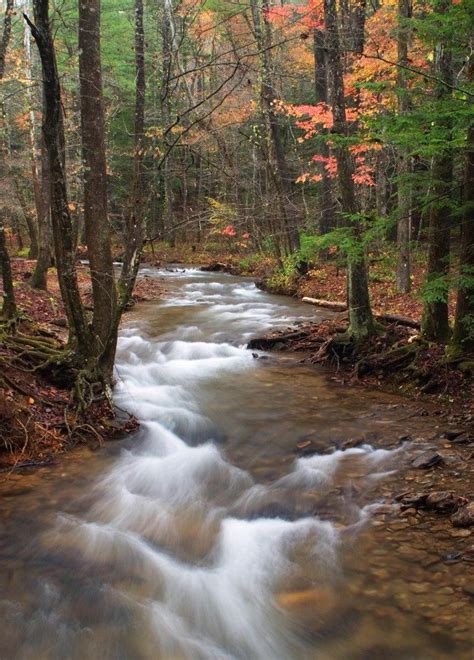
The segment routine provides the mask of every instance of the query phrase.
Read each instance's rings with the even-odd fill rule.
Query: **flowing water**
[[[87,450],[67,456],[56,466],[9,484],[1,505],[3,533],[0,539],[0,611],[3,621],[0,658],[143,659],[353,659],[399,658],[419,660],[472,657],[466,640],[435,633],[419,619],[407,614],[385,587],[391,565],[403,591],[414,568],[393,559],[400,541],[375,538],[377,511],[398,470],[405,465],[407,448],[398,441],[410,424],[414,433],[427,422],[413,418],[409,405],[386,395],[347,388],[322,371],[306,366],[293,356],[267,356],[244,348],[250,336],[316,316],[313,308],[259,291],[249,280],[191,270],[180,272],[150,271],[148,275],[164,277],[169,294],[163,301],[138,306],[120,335],[116,403],[141,419],[140,432],[95,454]],[[319,453],[298,457],[294,448],[310,437]]]

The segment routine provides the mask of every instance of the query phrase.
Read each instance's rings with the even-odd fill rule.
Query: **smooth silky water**
[[[140,659],[284,659],[469,658],[466,647],[432,635],[418,622],[389,606],[384,611],[370,590],[357,588],[372,550],[388,554],[371,539],[371,522],[383,498],[383,488],[406,461],[405,450],[395,439],[427,422],[410,418],[408,405],[387,395],[344,387],[322,370],[306,367],[294,356],[270,356],[244,348],[250,336],[317,316],[314,308],[260,291],[248,280],[190,269],[183,272],[149,271],[147,275],[163,277],[169,294],[163,301],[138,305],[120,335],[115,398],[120,407],[134,413],[142,423],[139,433],[94,453],[86,449],[69,454],[53,466],[8,482],[2,490],[0,556],[0,611],[3,623],[0,639],[0,658]],[[295,446],[310,437],[319,453],[297,458]]]

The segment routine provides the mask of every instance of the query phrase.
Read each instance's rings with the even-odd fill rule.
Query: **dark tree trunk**
[[[299,237],[295,207],[292,198],[294,193],[292,181],[287,164],[282,140],[280,123],[274,109],[273,104],[277,96],[273,83],[271,51],[272,40],[271,29],[268,16],[268,0],[262,0],[261,6],[258,0],[251,0],[251,7],[257,45],[260,55],[261,95],[262,112],[265,118],[269,148],[269,153],[272,154],[271,170],[278,198],[283,227],[287,245],[287,253],[299,249]]]
[[[397,242],[399,251],[396,281],[398,290],[403,293],[408,293],[411,288],[411,251],[410,247],[412,226],[412,197],[411,184],[408,180],[412,170],[411,157],[406,153],[400,154],[398,193],[398,212],[399,218],[397,226]],[[411,105],[407,82],[407,73],[403,66],[408,66],[408,48],[410,36],[410,29],[406,21],[411,18],[412,13],[411,0],[399,0],[398,7],[398,15],[399,19],[397,44],[398,52],[398,61],[401,65],[397,71],[398,103],[399,114],[403,115],[410,111]]]
[[[315,29],[314,34],[315,83],[315,104],[328,103],[327,51],[325,43],[325,35],[323,30]],[[323,177],[320,184],[320,191],[321,189],[319,208],[320,209],[319,230],[321,234],[327,233],[336,227],[335,210],[335,201],[332,180],[330,178],[323,162],[319,167],[319,174]],[[327,159],[330,154],[326,139],[318,145],[318,152],[323,158]],[[327,134],[327,129],[321,129],[319,134],[323,135]]]
[[[355,5],[352,10],[352,29],[353,49],[356,54],[361,55],[363,52],[365,41],[365,32],[366,10],[366,0],[356,0]]]
[[[474,353],[474,347],[474,123],[471,119],[471,123],[468,129],[465,170],[464,177],[464,207],[461,228],[460,279],[458,286],[456,310],[453,337],[453,344],[457,350],[463,353]],[[474,64],[471,63],[469,69],[469,77],[472,82],[474,70]]]
[[[27,227],[29,242],[30,243],[28,257],[31,259],[36,259],[38,254],[38,240],[37,225],[30,209],[23,190],[18,180],[15,178],[15,187],[18,200],[22,210]],[[35,205],[37,208],[36,201],[36,195],[37,191],[35,189]],[[36,185],[33,178],[33,184],[35,188]]]
[[[8,320],[16,318],[16,307],[11,266],[10,260],[6,244],[3,216],[1,212],[0,221],[0,260],[3,284],[3,304],[0,317],[4,320]]]
[[[160,92],[160,101],[161,115],[163,126],[165,133],[164,148],[166,155],[163,162],[162,173],[163,183],[164,201],[162,211],[162,218],[163,234],[169,238],[173,245],[175,240],[173,209],[173,197],[171,163],[172,165],[170,146],[168,136],[168,130],[172,123],[171,116],[171,98],[170,79],[172,74],[173,56],[172,16],[173,8],[170,0],[165,0],[164,5],[161,28],[162,50],[162,84]]]
[[[113,266],[110,231],[108,219],[105,132],[100,49],[100,0],[79,0],[79,61],[81,113],[82,154],[84,170],[84,227],[92,282],[93,304],[93,331],[97,342],[96,351],[102,365],[102,374],[107,380],[111,380],[115,353],[115,343],[110,344],[109,339],[114,327],[117,310],[117,298]],[[102,354],[107,347],[107,356]]]
[[[144,146],[145,126],[144,117],[146,84],[144,63],[145,57],[144,49],[143,0],[135,0],[135,52],[136,74],[135,120],[134,129],[134,159],[132,185],[128,215],[126,221],[126,243],[124,261],[119,283],[120,297],[120,308],[123,310],[129,301],[132,294],[142,254],[144,238],[144,198],[143,194],[144,186]]]
[[[369,296],[367,268],[362,236],[361,219],[354,218],[360,211],[355,192],[355,185],[353,180],[354,164],[348,148],[344,141],[348,134],[344,93],[343,72],[337,23],[336,0],[325,0],[324,5],[326,34],[328,50],[328,72],[331,80],[330,97],[333,114],[333,133],[337,139],[334,150],[338,168],[338,177],[343,214],[353,216],[353,245],[348,255],[348,287],[347,291],[349,315],[349,336],[355,341],[363,340],[374,332],[374,325]]]
[[[92,337],[87,324],[79,291],[75,266],[75,251],[73,231],[68,202],[65,172],[65,146],[60,87],[57,69],[56,58],[49,21],[49,0],[34,0],[33,6],[36,26],[25,16],[38,47],[42,65],[43,79],[43,90],[45,102],[42,130],[48,154],[50,173],[51,216],[56,264],[60,289],[69,328],[69,342],[74,347],[78,357],[85,360],[89,357]]]
[[[453,156],[449,141],[451,130],[451,119],[442,104],[450,98],[453,80],[452,57],[449,47],[441,41],[436,48],[435,59],[435,71],[440,80],[435,91],[436,97],[440,104],[441,117],[438,121],[438,128],[443,134],[445,142],[433,159],[432,172],[432,189],[433,201],[430,210],[428,233],[429,247],[428,245],[427,286],[427,301],[425,302],[422,323],[422,332],[427,339],[440,342],[447,342],[450,334],[448,304],[448,293],[447,278],[449,271],[450,243],[450,224],[451,220],[450,201],[453,173]],[[444,15],[451,5],[451,0],[441,0],[437,11]],[[433,300],[433,284],[437,281],[436,292]]]
[[[41,143],[41,212],[38,218],[38,257],[31,281],[31,286],[38,289],[47,290],[47,273],[51,263],[51,232],[50,209],[50,180],[47,150],[42,138]]]
[[[0,262],[2,274],[3,288],[4,292],[3,297],[2,317],[8,319],[13,319],[16,315],[16,308],[11,267],[10,258],[7,248],[3,212],[0,216]],[[0,44],[0,82],[3,78],[5,69],[6,54],[11,34],[11,23],[14,4],[14,0],[7,0],[4,21],[2,37]]]

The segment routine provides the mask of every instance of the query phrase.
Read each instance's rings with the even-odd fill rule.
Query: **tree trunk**
[[[120,311],[122,311],[128,303],[132,294],[139,267],[144,241],[144,168],[143,164],[145,127],[144,118],[145,96],[146,87],[145,72],[143,9],[143,0],[135,0],[135,53],[136,75],[135,117],[134,134],[134,160],[132,185],[129,210],[126,225],[126,245],[123,265],[119,283],[120,299]]]
[[[398,191],[398,207],[397,242],[399,251],[396,280],[398,292],[407,293],[411,290],[411,251],[410,247],[412,224],[412,197],[411,182],[408,180],[412,171],[411,157],[405,152],[400,155]],[[398,7],[399,22],[397,47],[398,51],[398,61],[401,66],[397,70],[398,104],[399,114],[403,115],[410,111],[411,105],[407,82],[407,71],[402,67],[408,65],[408,48],[411,31],[406,21],[411,18],[412,12],[411,0],[399,0]]]
[[[330,93],[333,116],[333,133],[337,139],[334,150],[338,168],[338,177],[343,213],[352,217],[350,221],[353,225],[353,245],[348,253],[348,283],[347,292],[349,315],[349,337],[355,341],[362,341],[375,331],[369,296],[366,260],[362,238],[361,219],[353,217],[360,214],[355,192],[355,185],[353,180],[354,164],[350,153],[344,139],[348,134],[344,93],[343,73],[337,22],[336,0],[325,0],[324,5],[326,34],[328,50],[328,71],[331,80]]]
[[[26,74],[28,82],[27,89],[27,95],[29,108],[28,117],[28,131],[30,147],[31,171],[31,175],[35,204],[36,218],[28,212],[26,215],[30,240],[29,259],[37,259],[39,251],[38,242],[38,225],[43,211],[41,189],[38,172],[38,167],[36,151],[36,121],[34,109],[32,64],[31,43],[31,34],[25,21],[24,28],[24,43],[25,65]],[[27,3],[28,10],[29,12],[29,4]]]
[[[93,305],[93,331],[97,341],[96,350],[103,367],[103,376],[110,381],[112,377],[115,349],[115,345],[110,346],[109,337],[113,330],[117,309],[117,298],[113,266],[110,231],[108,219],[105,132],[100,49],[100,0],[79,0],[79,64],[81,111],[82,154],[84,171],[84,219],[85,233],[92,283]],[[103,356],[103,351],[107,346],[107,356]]]
[[[268,0],[261,0],[261,6],[258,0],[251,0],[252,16],[257,46],[260,53],[260,64],[261,86],[260,91],[262,111],[265,121],[269,151],[272,156],[270,165],[277,193],[282,221],[282,227],[287,243],[287,253],[299,249],[299,236],[295,209],[292,199],[292,180],[289,172],[282,141],[280,123],[274,109],[273,104],[277,96],[273,83],[271,52],[272,40],[271,29],[268,16]]]
[[[461,228],[460,275],[460,281],[458,285],[457,301],[453,337],[453,344],[460,353],[474,353],[474,121],[472,121],[468,129],[465,170],[464,175],[464,205]],[[469,70],[469,78],[472,82],[474,70],[474,63],[470,63]]]
[[[42,129],[49,160],[50,174],[51,217],[56,264],[60,289],[69,328],[69,342],[74,348],[79,359],[86,359],[90,356],[91,337],[80,296],[75,265],[75,254],[72,223],[69,210],[65,172],[65,146],[60,87],[54,48],[49,21],[49,0],[33,0],[35,24],[25,15],[38,48],[42,65],[45,106]]]
[[[44,290],[47,290],[47,276],[48,270],[51,264],[51,231],[50,208],[50,180],[47,150],[42,138],[41,143],[41,214],[38,218],[38,256],[35,268],[31,280],[31,287]]]
[[[162,169],[163,177],[164,198],[163,209],[163,235],[169,237],[173,245],[175,240],[175,233],[173,227],[173,197],[171,163],[171,154],[167,137],[169,128],[172,122],[171,118],[170,79],[172,74],[173,56],[173,27],[172,15],[173,9],[171,0],[165,0],[163,9],[161,30],[162,46],[162,83],[160,104],[163,129],[165,132],[164,149],[167,154],[164,160]]]
[[[10,259],[6,244],[6,239],[3,212],[0,212],[0,262],[2,274],[3,288],[4,292],[3,297],[2,317],[8,319],[13,319],[16,315],[16,308],[11,267]],[[14,0],[7,0],[4,18],[4,23],[2,37],[0,44],[0,82],[3,78],[5,69],[6,54],[11,34],[11,24],[14,7]]]
[[[314,34],[315,83],[315,104],[323,103],[327,104],[328,98],[327,59],[327,49],[325,43],[325,36],[323,30],[315,29]],[[332,181],[327,172],[323,161],[319,168],[319,172],[322,177],[320,187],[321,191],[319,207],[320,211],[319,228],[320,233],[324,234],[330,231],[336,227],[334,194]],[[325,139],[318,146],[318,153],[326,160],[329,156],[329,148]],[[327,134],[327,129],[321,129],[319,134],[323,135]]]
[[[3,304],[0,318],[3,320],[8,320],[16,318],[16,307],[11,268],[11,264],[6,244],[3,216],[3,212],[0,212],[0,260],[3,284]]]
[[[427,289],[422,322],[422,332],[427,339],[440,342],[446,342],[450,334],[448,308],[448,289],[447,278],[449,271],[450,241],[450,198],[453,174],[453,154],[449,142],[451,135],[451,120],[445,108],[441,107],[442,116],[438,121],[438,130],[443,133],[444,144],[433,158],[432,173],[432,191],[433,201],[430,210],[428,233],[428,259],[426,285]],[[435,93],[440,106],[451,97],[451,87],[453,80],[452,55],[448,46],[441,41],[436,48],[435,59],[435,70],[440,81],[436,88]],[[451,4],[451,0],[441,0],[438,10],[440,14],[445,14]]]

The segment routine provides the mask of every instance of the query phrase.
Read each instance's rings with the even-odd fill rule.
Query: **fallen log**
[[[394,323],[419,330],[421,326],[420,322],[404,316],[396,314],[391,314],[382,314],[376,315],[377,320],[389,323]],[[334,310],[335,311],[347,311],[347,305],[343,302],[312,298],[313,297],[303,297],[302,302]]]
[[[308,336],[308,332],[304,331],[298,331],[279,335],[268,336],[253,338],[247,345],[247,349],[266,350],[271,349],[277,344],[299,339],[302,339]]]
[[[347,306],[345,303],[320,299],[313,298],[309,297],[303,297],[302,302],[326,308],[332,309],[336,311],[347,311]]]
[[[421,327],[420,322],[414,320],[397,314],[382,314],[376,316],[377,320],[384,321],[390,323],[394,323],[419,330]]]
[[[220,262],[215,262],[205,266],[203,266],[199,269],[203,272],[222,272],[227,273],[231,272],[231,265]]]

